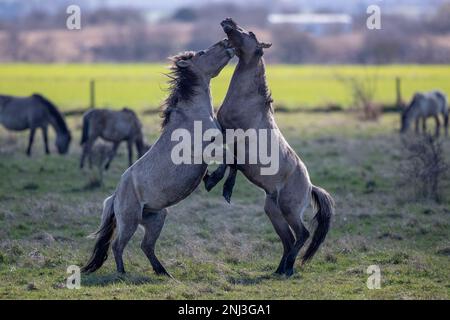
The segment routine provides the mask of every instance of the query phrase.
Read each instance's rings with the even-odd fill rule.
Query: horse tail
[[[108,257],[108,253],[111,242],[114,232],[116,228],[116,220],[114,212],[114,204],[115,194],[106,199],[104,202],[103,207],[102,221],[98,231],[91,235],[92,237],[96,237],[96,242],[93,251],[89,260],[84,267],[80,270],[84,273],[90,273],[94,272],[101,267]]]
[[[314,219],[317,223],[312,239],[302,259],[302,263],[306,262],[312,258],[324,240],[329,230],[330,226],[331,218],[334,213],[334,201],[330,194],[325,190],[321,188],[316,186],[312,186],[312,198],[314,206],[318,209]]]
[[[54,118],[59,130],[60,131],[65,134],[70,134],[69,130],[63,116],[62,115],[54,104],[46,98],[39,94],[33,94],[32,97],[38,101],[45,106],[46,106],[51,116]]]
[[[82,145],[88,140],[89,130],[89,124],[92,113],[93,110],[91,110],[84,114],[83,119],[82,137],[81,138],[80,145]]]

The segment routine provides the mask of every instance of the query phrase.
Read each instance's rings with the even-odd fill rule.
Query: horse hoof
[[[289,278],[290,277],[294,274],[294,270],[292,267],[291,269],[287,269],[284,274]]]
[[[174,278],[171,274],[166,271],[167,270],[161,269],[163,270],[155,270],[155,273],[159,276],[164,276],[168,277],[172,279],[174,279]]]
[[[223,196],[226,201],[230,204],[231,204],[231,195],[233,194],[229,193],[224,193]]]

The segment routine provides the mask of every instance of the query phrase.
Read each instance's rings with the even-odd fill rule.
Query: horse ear
[[[271,47],[272,45],[272,43],[260,43],[260,47],[266,49]]]
[[[176,65],[181,68],[187,68],[190,64],[190,62],[186,60],[180,60],[176,62]]]

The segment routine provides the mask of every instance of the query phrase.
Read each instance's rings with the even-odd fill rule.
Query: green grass
[[[96,189],[86,189],[91,173],[78,170],[80,117],[69,117],[69,125],[73,132],[74,142],[69,154],[65,157],[43,154],[41,140],[37,135],[33,158],[24,156],[27,134],[12,134],[0,129],[0,261],[0,298],[101,299],[219,299],[450,299],[449,223],[450,187],[448,179],[441,187],[443,202],[439,204],[410,196],[408,186],[400,188],[400,140],[397,133],[398,119],[396,115],[384,115],[379,122],[358,122],[355,116],[345,113],[311,114],[297,113],[293,114],[277,114],[277,121],[290,144],[304,160],[314,183],[327,189],[335,197],[337,209],[329,235],[315,258],[302,269],[298,263],[294,278],[288,279],[272,275],[279,261],[282,247],[263,210],[264,194],[239,175],[231,206],[220,197],[220,187],[208,194],[201,186],[187,199],[171,209],[157,246],[157,254],[177,281],[155,276],[138,243],[144,234],[139,230],[126,249],[124,257],[128,274],[122,278],[116,275],[112,256],[97,273],[82,278],[81,290],[65,289],[66,268],[70,265],[83,265],[94,243],[85,237],[95,230],[99,223],[103,199],[113,191],[127,163],[124,147],[106,175],[104,187]],[[368,290],[366,268],[372,264],[380,265],[382,280],[380,290]],[[158,116],[142,116],[146,138],[152,142],[158,135]],[[448,139],[444,144],[445,151],[450,147]],[[309,209],[308,220],[313,215]]]
[[[98,106],[109,106],[117,108],[127,105],[137,109],[155,108],[160,105],[167,93],[165,90],[167,79],[163,74],[168,72],[165,64],[160,64],[54,64],[50,65],[36,64],[0,64],[0,94],[26,95],[36,92],[45,94],[63,109],[85,107],[89,106],[89,79],[96,79],[96,102]],[[375,76],[377,80],[375,99],[379,103],[391,104],[395,102],[395,77],[402,77],[402,91],[404,99],[409,99],[415,91],[437,89],[450,93],[450,66],[446,65],[423,66],[415,65],[369,66],[323,66],[307,65],[303,66],[281,65],[268,65],[267,74],[276,105],[289,108],[308,107],[333,103],[348,107],[352,102],[350,90],[337,80],[337,76],[348,76],[365,78]],[[234,66],[228,66],[212,84],[215,104],[219,105],[225,95]]]

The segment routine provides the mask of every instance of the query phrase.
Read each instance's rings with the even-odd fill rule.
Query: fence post
[[[401,79],[398,75],[396,78],[396,102],[397,108],[399,108],[403,107],[403,102],[401,94]]]
[[[92,79],[90,81],[90,108],[95,108],[95,81],[96,80]]]

